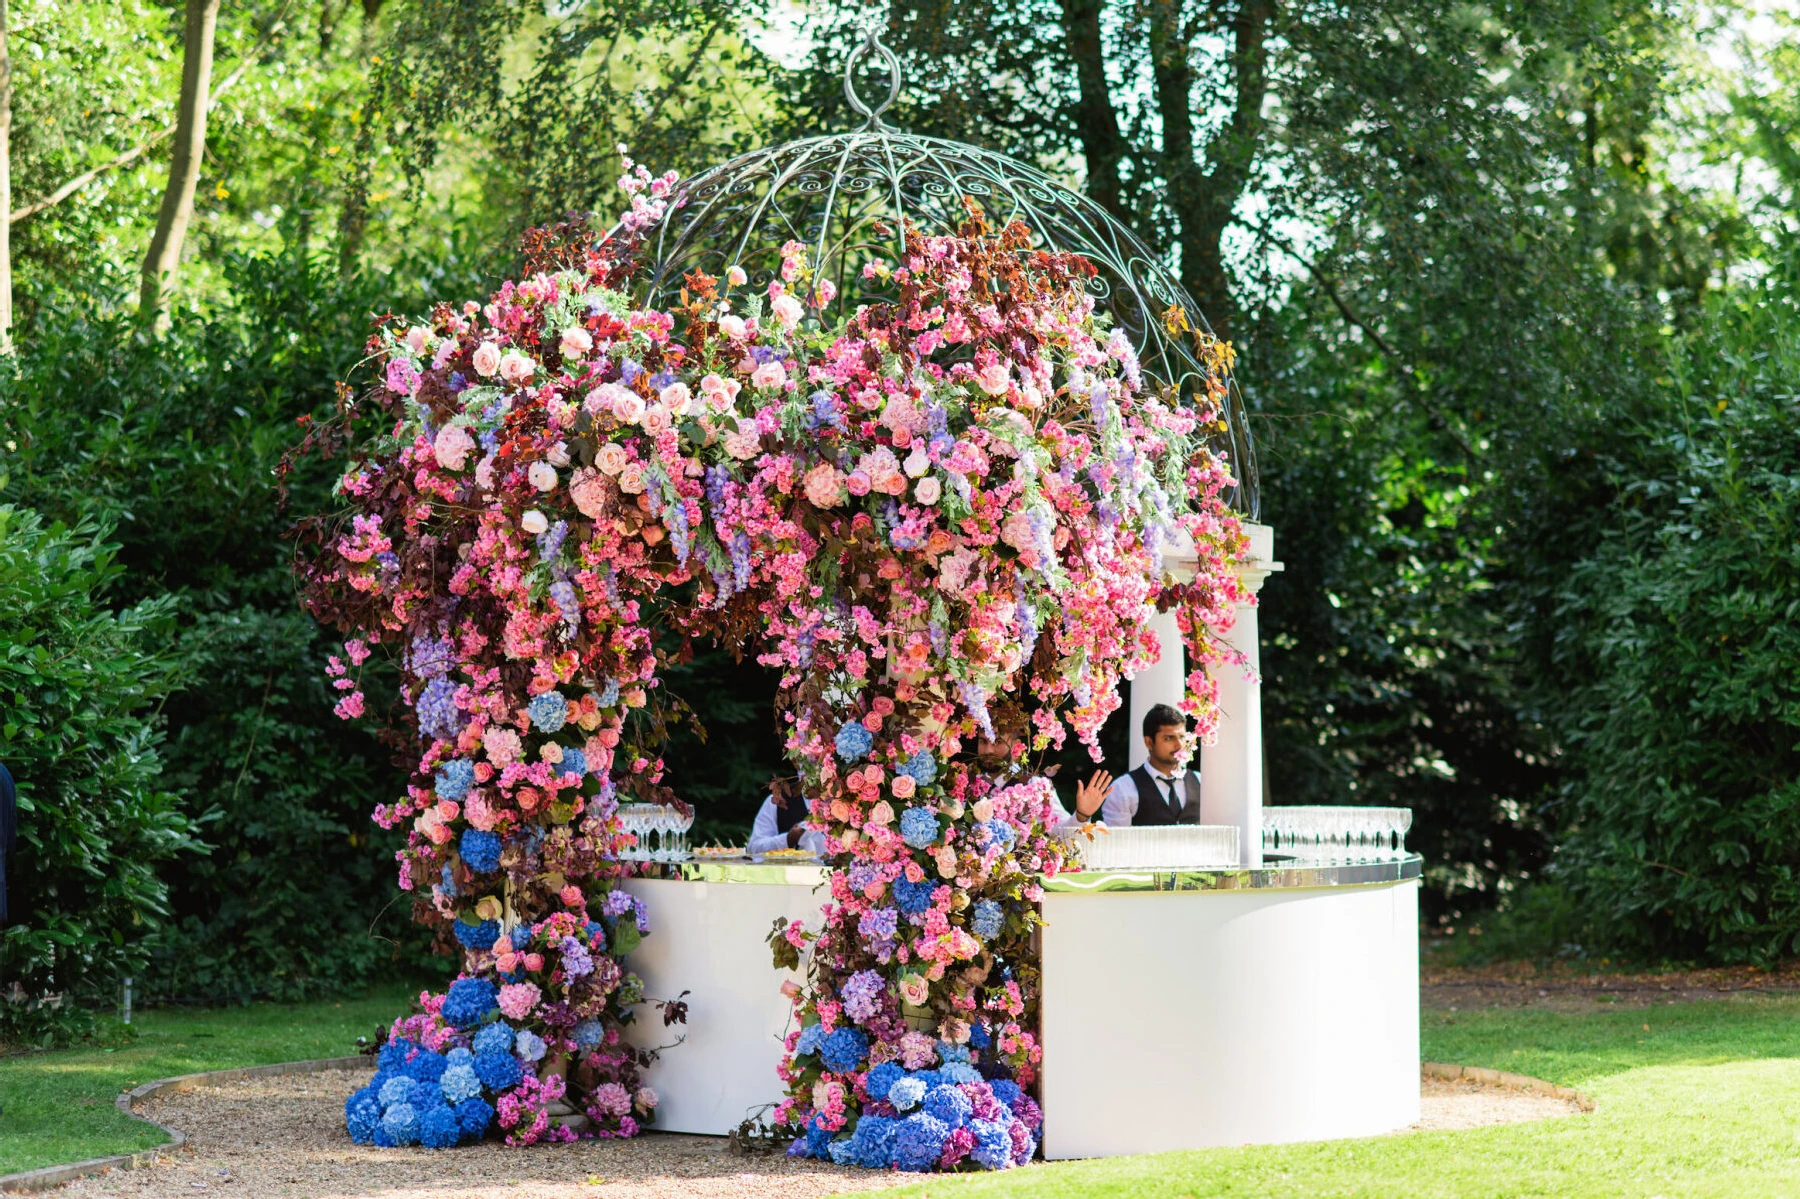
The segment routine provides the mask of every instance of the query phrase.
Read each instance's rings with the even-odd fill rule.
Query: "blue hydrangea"
[[[923,1099],[928,1088],[925,1081],[915,1076],[908,1076],[893,1082],[888,1089],[887,1099],[897,1110],[906,1111],[918,1105]]]
[[[977,902],[970,923],[970,930],[976,936],[984,941],[990,941],[999,935],[1002,929],[1004,916],[1001,906],[993,899],[984,899]]]
[[[381,1129],[397,1145],[409,1145],[418,1139],[418,1115],[413,1106],[405,1103],[400,1103],[386,1109],[381,1120]]]
[[[989,1170],[1000,1170],[1009,1167],[1012,1147],[1006,1123],[1002,1121],[972,1120],[968,1126],[976,1141],[969,1158]]]
[[[821,1024],[813,1023],[803,1028],[796,1045],[796,1054],[811,1054],[817,1052],[821,1041],[826,1034]]]
[[[609,677],[601,691],[596,694],[596,704],[602,708],[609,708],[614,706],[618,703],[621,692],[620,684],[617,679]]]
[[[477,1056],[493,1053],[507,1054],[512,1051],[515,1030],[503,1021],[498,1021],[481,1029],[473,1039],[473,1053]]]
[[[558,770],[561,775],[574,774],[578,776],[585,776],[588,772],[588,764],[583,750],[576,748],[565,748]]]
[[[1016,840],[1016,831],[1012,825],[999,819],[991,819],[976,825],[975,838],[978,847],[985,849],[994,844],[998,844],[1004,849],[1010,848]]]
[[[919,850],[928,847],[937,839],[939,832],[939,822],[936,813],[926,807],[908,807],[901,815],[899,826],[902,838],[909,847]]]
[[[476,1026],[492,1011],[497,1009],[497,992],[492,982],[484,978],[465,978],[451,984],[441,1011],[442,1018],[453,1027],[465,1030]]]
[[[854,1164],[854,1148],[851,1140],[833,1140],[827,1147],[829,1160],[835,1165],[846,1166]]]
[[[366,1144],[370,1142],[381,1118],[381,1109],[376,1095],[367,1087],[356,1092],[345,1102],[346,1129],[355,1143]]]
[[[466,948],[477,951],[490,949],[500,933],[500,926],[498,922],[491,919],[472,924],[458,918],[452,925],[452,930],[456,940]]]
[[[494,1108],[483,1098],[477,1097],[455,1104],[454,1111],[458,1122],[467,1137],[477,1138],[484,1134],[492,1122],[495,1116]]]
[[[850,1143],[852,1147],[850,1163],[866,1169],[881,1169],[891,1165],[894,1137],[899,1122],[887,1117],[875,1115],[863,1115],[859,1120]]]
[[[422,1050],[407,1063],[404,1069],[407,1075],[421,1083],[436,1083],[446,1068],[447,1062],[443,1055],[429,1050]]]
[[[442,799],[457,802],[462,801],[475,782],[474,766],[470,760],[458,758],[445,763],[439,767],[435,777],[436,794]]]
[[[566,722],[567,699],[559,692],[553,690],[534,697],[527,706],[528,714],[534,727],[546,734],[560,732]]]
[[[840,1027],[824,1038],[820,1046],[820,1057],[827,1069],[840,1073],[850,1072],[866,1057],[868,1049],[868,1038],[861,1030],[851,1027]]]
[[[472,1052],[468,1047],[458,1046],[450,1049],[445,1053],[447,1068],[472,1065]]]
[[[416,1042],[406,1038],[393,1038],[386,1042],[379,1051],[377,1059],[379,1068],[384,1071],[395,1072],[402,1068],[412,1052],[419,1048]]]
[[[481,1085],[471,1065],[457,1065],[446,1069],[439,1082],[444,1098],[451,1104],[460,1103],[481,1094]]]
[[[894,881],[893,886],[897,905],[903,914],[914,915],[924,912],[931,907],[932,897],[936,884],[928,879],[914,883],[902,877]]]
[[[957,1044],[940,1039],[936,1043],[936,1050],[941,1060],[946,1064],[955,1063],[967,1063],[970,1059],[970,1052],[967,1046]]]
[[[510,942],[515,950],[523,950],[531,940],[532,934],[530,927],[524,924],[514,925],[509,935]]]
[[[904,1069],[897,1063],[890,1061],[879,1064],[872,1068],[865,1077],[865,1088],[871,1099],[879,1101],[887,1098],[889,1088],[904,1075]]]
[[[410,1105],[419,1084],[412,1078],[405,1076],[398,1076],[387,1081],[378,1091],[378,1101],[384,1110],[393,1106]]]
[[[893,1138],[893,1164],[901,1169],[913,1171],[928,1171],[936,1165],[950,1130],[943,1122],[928,1114],[916,1113],[900,1121]]]
[[[953,1062],[945,1065],[938,1072],[943,1081],[956,1084],[973,1083],[983,1081],[980,1072],[972,1066],[961,1062]]]
[[[526,1061],[540,1061],[548,1050],[545,1042],[538,1036],[529,1030],[522,1030],[517,1033],[513,1047],[516,1055]]]
[[[922,1110],[942,1121],[952,1129],[962,1126],[972,1115],[973,1106],[968,1096],[957,1085],[941,1084],[930,1089],[923,1101]]]
[[[935,781],[937,767],[934,757],[928,750],[920,749],[898,767],[897,773],[904,774],[912,778],[918,786],[926,786]]]
[[[868,755],[873,747],[873,734],[860,723],[852,721],[842,726],[836,736],[835,746],[838,757],[846,762],[860,761]]]
[[[991,1045],[992,1039],[984,1023],[977,1022],[972,1025],[970,1030],[969,1045],[976,1050],[984,1050]]]
[[[447,1105],[439,1105],[425,1112],[418,1120],[418,1137],[420,1144],[428,1148],[447,1148],[456,1145],[463,1135],[460,1124],[454,1111]]]
[[[808,1124],[805,1140],[808,1155],[816,1159],[828,1159],[830,1146],[835,1134],[830,1130],[819,1127],[815,1121]]]
[[[604,1026],[599,1020],[587,1019],[576,1024],[571,1035],[577,1046],[583,1049],[590,1049],[600,1044],[604,1038]]]
[[[998,1079],[990,1082],[990,1088],[996,1099],[1011,1109],[1023,1094],[1022,1089],[1013,1081],[1009,1079]]]
[[[378,1123],[371,1137],[371,1143],[378,1147],[385,1148],[391,1148],[396,1147],[398,1143],[391,1137],[383,1126]]]
[[[474,1069],[481,1082],[489,1089],[497,1092],[505,1090],[517,1084],[521,1076],[521,1069],[518,1059],[508,1053],[477,1053],[474,1062]]]
[[[464,862],[475,872],[480,874],[491,873],[499,868],[502,843],[499,835],[491,831],[470,827],[464,829],[460,841],[459,850]]]

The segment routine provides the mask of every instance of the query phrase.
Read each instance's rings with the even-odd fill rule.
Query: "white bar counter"
[[[1419,1118],[1418,891],[1422,860],[1409,856],[1328,863],[1287,863],[1218,871],[1092,872],[1045,879],[1042,939],[1043,1149],[1049,1159],[1096,1157],[1207,1147],[1367,1136],[1403,1128]]]
[[[784,1087],[776,1072],[792,1009],[779,987],[795,973],[773,969],[767,937],[777,917],[803,921],[816,931],[828,893],[824,866],[686,862],[652,865],[650,870],[665,877],[631,878],[622,887],[645,902],[650,930],[626,964],[641,976],[649,999],[671,999],[687,991],[688,1024],[662,1028],[658,1011],[646,1003],[629,1033],[633,1043],[648,1049],[685,1035],[685,1042],[663,1052],[644,1076],[661,1098],[653,1129],[725,1136],[760,1107],[780,1100]]]

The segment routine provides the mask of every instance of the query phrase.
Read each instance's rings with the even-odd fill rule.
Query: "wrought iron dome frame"
[[[953,234],[965,219],[964,196],[977,201],[997,227],[1021,219],[1045,248],[1079,253],[1098,269],[1089,285],[1097,304],[1131,338],[1145,374],[1185,399],[1204,391],[1208,370],[1181,337],[1166,330],[1161,314],[1179,304],[1192,323],[1211,333],[1193,299],[1141,239],[1092,200],[1014,158],[964,143],[901,133],[880,119],[901,89],[900,63],[872,29],[846,65],[844,88],[850,107],[866,121],[858,130],[801,139],[740,155],[676,185],[665,217],[643,251],[649,271],[646,302],[663,306],[675,300],[689,271],[721,276],[734,264],[748,272],[752,286],[765,287],[778,267],[780,247],[793,240],[808,247],[816,278],[832,280],[846,304],[890,298],[861,279],[860,264],[874,257],[898,260],[907,223],[926,235]],[[1258,475],[1242,394],[1230,379],[1216,447],[1227,454],[1237,481],[1227,502],[1252,520],[1259,514]],[[890,74],[887,96],[871,109],[857,93],[853,76],[861,60],[879,54]]]

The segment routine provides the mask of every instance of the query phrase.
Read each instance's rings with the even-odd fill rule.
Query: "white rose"
[[[663,388],[659,394],[660,400],[672,417],[679,417],[687,413],[692,399],[691,392],[685,383],[676,381]]]
[[[930,468],[930,460],[922,445],[916,445],[904,462],[904,468],[907,475],[916,479],[925,475]]]
[[[536,364],[532,358],[515,350],[509,350],[501,357],[499,367],[502,377],[508,381],[521,386],[530,381],[536,370]]]
[[[558,479],[557,470],[546,461],[536,461],[528,469],[528,481],[533,487],[541,492],[549,492],[557,486]]]
[[[634,462],[626,466],[619,476],[619,484],[621,491],[630,494],[641,494],[645,489],[644,471],[641,465]]]
[[[550,447],[546,454],[547,460],[554,466],[560,468],[567,467],[571,461],[567,443],[563,441],[558,441]]]
[[[561,332],[560,349],[564,357],[576,358],[588,352],[593,346],[591,335],[584,328],[572,327]]]
[[[539,510],[533,509],[525,512],[521,520],[521,527],[528,533],[534,535],[540,535],[547,531],[549,524],[546,516]]]
[[[941,496],[941,485],[935,476],[927,476],[917,483],[915,489],[915,497],[918,503],[929,506],[935,504]]]
[[[595,462],[597,467],[607,475],[616,476],[623,470],[629,461],[626,451],[618,444],[609,442],[601,446],[596,454]]]

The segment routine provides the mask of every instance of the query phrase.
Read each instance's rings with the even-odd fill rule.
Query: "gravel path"
[[[148,1168],[82,1179],[55,1193],[63,1199],[109,1196],[168,1199],[206,1194],[313,1199],[803,1199],[894,1185],[891,1175],[773,1157],[742,1157],[729,1154],[722,1138],[653,1133],[627,1142],[583,1141],[574,1145],[515,1150],[492,1143],[446,1151],[363,1147],[352,1144],[342,1128],[342,1103],[367,1078],[366,1071],[335,1071],[232,1082],[171,1095],[144,1105],[140,1113],[186,1132],[190,1147]],[[1574,1113],[1573,1105],[1549,1097],[1428,1078],[1423,1085],[1421,1130],[1461,1129]]]

